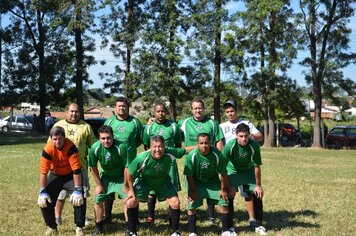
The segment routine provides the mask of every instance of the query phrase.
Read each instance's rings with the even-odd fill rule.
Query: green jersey
[[[229,174],[242,171],[246,171],[257,166],[263,165],[262,164],[259,144],[254,140],[250,139],[246,146],[242,146],[238,144],[236,139],[235,139],[228,142],[224,148],[223,153],[224,157],[228,163],[227,168]]]
[[[185,153],[185,148],[166,148],[164,154],[159,160],[155,160],[152,156],[150,150],[140,153],[131,163],[128,168],[130,174],[144,183],[147,187],[154,188],[161,186],[166,182],[169,177],[169,173],[171,166],[172,161],[176,158],[181,158]]]
[[[142,125],[139,120],[134,117],[129,115],[127,119],[123,120],[119,120],[115,115],[111,117],[105,121],[105,125],[111,126],[113,129],[114,134],[114,138],[128,145],[128,148],[130,148],[130,155],[132,155],[136,156],[137,151],[137,147],[141,144],[142,130]]]
[[[150,141],[151,137],[155,135],[159,135],[163,137],[165,141],[165,146],[168,147],[180,147],[182,142],[182,134],[180,129],[177,124],[172,121],[168,120],[167,120],[163,123],[158,123],[155,121],[151,124],[146,126],[143,133],[143,144],[146,146],[150,146]]]
[[[224,138],[224,135],[222,130],[218,123],[214,120],[211,119],[207,117],[204,118],[204,120],[200,121],[195,120],[193,117],[191,117],[179,121],[179,125],[181,128],[184,134],[185,146],[195,146],[197,142],[197,138],[198,134],[202,133],[206,133],[209,134],[212,145],[215,145],[216,143]]]
[[[206,156],[202,155],[197,148],[193,149],[185,158],[184,171],[184,175],[191,177],[193,177],[196,182],[205,183],[211,183],[215,181],[219,181],[219,174],[227,174],[225,161],[222,157],[221,153],[216,147],[211,147],[210,153]]]
[[[118,140],[114,140],[112,147],[106,149],[98,140],[91,148],[89,154],[89,167],[97,167],[99,161],[101,168],[101,173],[107,176],[124,176],[124,170],[127,165],[128,161],[127,154],[127,145],[119,142]]]

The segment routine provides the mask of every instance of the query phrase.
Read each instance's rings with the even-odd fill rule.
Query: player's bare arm
[[[198,199],[198,195],[196,189],[194,180],[192,176],[187,176],[187,180],[189,185],[188,198],[188,202],[193,202]]]
[[[258,199],[259,198],[263,198],[263,190],[261,180],[261,170],[260,166],[255,166],[255,174],[256,182],[256,186],[254,190],[254,192]]]
[[[91,168],[92,172],[92,175],[94,179],[95,184],[96,182],[95,195],[101,194],[99,193],[105,192],[105,190],[102,185],[101,182],[99,175],[99,172],[97,167],[93,167]]]
[[[222,174],[224,175],[221,175],[221,189],[220,194],[221,198],[222,198],[226,201],[228,201],[230,193],[229,192],[229,187],[228,178],[226,174]]]

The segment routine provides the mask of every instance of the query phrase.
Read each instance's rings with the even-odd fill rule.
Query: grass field
[[[262,165],[263,185],[265,191],[264,206],[265,214],[264,219],[269,235],[355,235],[356,231],[356,150],[319,150],[307,148],[262,148],[263,166]],[[42,235],[46,228],[43,221],[37,202],[39,169],[39,159],[46,136],[32,136],[21,134],[8,134],[0,133],[0,174],[1,178],[0,187],[0,235]],[[167,219],[166,202],[158,204],[157,220],[155,226],[149,227],[144,223],[139,225],[139,235],[170,235]],[[248,231],[247,214],[244,209],[243,199],[239,198],[235,204],[236,226],[238,235],[256,235]],[[122,204],[119,200],[115,202],[113,214],[115,218],[112,224],[107,227],[107,235],[123,235],[124,231],[122,208]],[[73,211],[71,205],[67,203],[64,210],[63,224],[59,227],[60,235],[75,235],[73,219]],[[198,235],[218,235],[221,231],[217,228],[211,228],[205,222],[205,206],[199,212]],[[187,235],[186,204],[186,191],[180,192],[182,213],[181,218],[181,228],[183,235]],[[93,220],[93,196],[88,199],[88,216]],[[142,204],[140,208],[140,221],[144,222],[146,205]],[[94,227],[94,223],[84,229],[87,234],[91,234]],[[178,165],[182,165],[181,159]]]

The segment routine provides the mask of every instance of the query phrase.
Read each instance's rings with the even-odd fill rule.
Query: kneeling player
[[[267,230],[262,226],[263,210],[262,199],[264,194],[261,184],[261,170],[260,166],[262,164],[259,145],[256,141],[249,139],[250,135],[250,129],[248,125],[242,123],[237,126],[236,131],[236,139],[229,141],[222,152],[228,163],[227,168],[230,186],[230,194],[232,198],[229,202],[229,221],[230,227],[233,227],[233,200],[236,194],[238,187],[242,185],[243,187],[239,189],[247,195],[246,201],[253,201],[253,209],[248,209],[249,213],[254,217],[249,218],[250,225],[253,230],[261,235],[265,235]]]
[[[211,146],[209,135],[205,133],[200,133],[197,138],[197,148],[193,149],[187,156],[185,160],[184,174],[187,178],[188,184],[188,229],[190,233],[190,236],[196,236],[196,209],[203,204],[203,199],[207,199],[208,203],[220,205],[220,212],[222,224],[222,235],[230,235],[228,220],[228,181],[225,161],[222,157],[221,152],[216,148]],[[221,181],[219,178],[219,173],[221,176]]]
[[[104,208],[103,203],[108,200],[115,200],[115,193],[118,194],[119,198],[124,199],[127,195],[122,192],[124,180],[124,172],[127,162],[127,148],[126,144],[121,143],[117,140],[114,139],[113,131],[111,127],[103,124],[98,130],[99,140],[91,147],[89,155],[89,165],[92,169],[92,174],[96,184],[95,193],[95,205],[96,227],[93,235],[98,235],[103,233],[103,222]],[[97,166],[99,161],[101,167],[100,176]]]
[[[172,162],[175,158],[181,158],[186,152],[184,148],[165,148],[165,143],[162,136],[156,135],[151,138],[150,149],[138,155],[131,163],[128,168],[129,172],[127,176],[129,189],[126,198],[128,221],[127,235],[137,235],[137,230],[138,208],[139,201],[147,202],[149,194],[151,190],[155,191],[157,199],[160,200],[166,199],[169,205],[169,221],[174,233],[171,235],[180,235],[179,229],[180,211],[180,203],[177,192],[172,183],[169,173]]]

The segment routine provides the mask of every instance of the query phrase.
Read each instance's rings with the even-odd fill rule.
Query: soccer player
[[[236,128],[239,124],[243,123],[249,126],[250,132],[250,139],[253,139],[259,142],[263,140],[263,136],[261,132],[250,122],[242,119],[238,117],[237,112],[237,106],[235,101],[230,99],[230,100],[226,101],[223,106],[227,120],[227,121],[221,124],[220,125],[224,133],[225,141],[226,143],[232,140],[236,139]],[[241,197],[245,198],[246,208],[250,219],[254,219],[254,214],[253,209],[254,209],[252,200],[248,193],[243,190],[242,184],[238,189],[239,189]],[[233,216],[234,212],[228,213]]]
[[[103,125],[98,129],[99,139],[92,147],[89,154],[89,166],[91,167],[94,180],[96,184],[95,193],[95,205],[96,227],[92,235],[98,235],[103,234],[103,221],[104,209],[103,202],[109,199],[111,200],[115,198],[115,192],[120,197],[118,198],[123,199],[127,196],[122,192],[124,180],[124,170],[127,164],[127,146],[114,139],[113,131],[110,126]],[[100,174],[97,165],[99,161],[101,169]]]
[[[169,221],[174,233],[171,235],[174,236],[180,235],[179,229],[180,211],[180,203],[177,192],[169,176],[169,172],[171,168],[172,162],[175,158],[181,158],[187,151],[183,148],[166,148],[164,139],[162,136],[156,135],[151,138],[150,145],[150,149],[138,155],[131,163],[128,168],[129,172],[127,176],[129,188],[126,199],[128,220],[127,231],[127,235],[136,235],[137,233],[138,205],[140,201],[147,202],[149,193],[153,190],[160,201],[166,199],[169,205]]]
[[[143,143],[146,151],[150,146],[150,139],[155,135],[161,135],[164,139],[166,147],[173,147],[180,148],[182,141],[182,132],[176,123],[166,118],[167,108],[163,102],[156,102],[154,106],[154,118],[152,122],[145,127],[143,134]],[[155,215],[154,216],[156,200],[155,194],[153,191],[149,196],[147,204],[148,206],[148,216],[146,222],[150,224],[154,223]],[[171,178],[172,182],[178,192],[181,190],[178,169],[176,160],[174,158],[169,174]]]
[[[55,123],[54,126],[61,127],[65,130],[66,137],[74,143],[78,149],[80,160],[83,182],[84,198],[84,205],[86,208],[86,198],[90,195],[89,191],[90,189],[88,171],[87,154],[88,156],[89,149],[96,140],[94,133],[90,125],[84,121],[80,119],[80,114],[78,105],[75,103],[71,103],[68,107],[65,118]],[[65,198],[69,196],[69,193],[64,190],[59,194],[55,209],[56,221],[59,226],[62,222],[61,216],[64,205]]]
[[[205,133],[209,134],[211,143],[214,147],[215,146],[222,152],[224,145],[223,141],[224,137],[223,133],[219,125],[216,121],[209,118],[205,116],[205,106],[204,101],[198,98],[192,99],[191,109],[193,116],[179,121],[178,123],[182,130],[184,135],[185,146],[196,146],[197,137],[199,133]],[[208,208],[209,222],[212,225],[216,225],[215,218],[214,205],[208,204]]]
[[[227,166],[230,188],[230,192],[231,198],[229,202],[229,223],[230,227],[233,227],[233,200],[236,194],[237,188],[242,185],[243,191],[247,193],[249,202],[253,200],[252,209],[248,209],[250,217],[249,221],[251,229],[260,234],[261,235],[265,235],[267,230],[262,226],[263,210],[262,200],[264,192],[263,191],[261,179],[261,166],[262,164],[259,144],[254,140],[250,139],[250,129],[248,125],[241,123],[236,128],[236,138],[227,143],[223,151],[223,155],[228,163]]]
[[[117,97],[115,105],[115,109],[116,115],[113,116],[106,120],[104,124],[112,127],[114,134],[114,138],[117,139],[123,143],[127,144],[128,150],[128,155],[131,157],[136,157],[137,153],[137,147],[141,145],[142,141],[142,125],[139,120],[129,114],[129,103],[126,97]],[[113,200],[109,200],[105,202],[104,219],[104,223],[110,223],[112,220],[112,214],[111,214],[113,206]],[[125,168],[125,175],[127,172],[127,168]]]
[[[50,141],[45,146],[42,152],[42,156],[40,160],[40,178],[39,182],[40,186],[38,201],[45,223],[49,227],[45,234],[46,235],[51,235],[58,234],[57,226],[54,209],[57,198],[62,189],[71,194],[70,200],[74,206],[74,221],[77,227],[76,234],[78,236],[84,235],[82,228],[85,224],[85,210],[83,189],[82,184],[82,180],[80,160],[78,151],[74,143],[67,138],[65,138],[65,130],[61,127],[53,127],[50,131]]]
[[[187,178],[188,184],[188,229],[190,233],[189,236],[196,236],[196,209],[203,204],[203,199],[207,199],[208,203],[216,204],[220,205],[220,214],[221,218],[223,235],[230,235],[228,220],[228,196],[229,192],[228,187],[228,180],[225,160],[222,158],[221,153],[217,148],[211,146],[209,135],[204,133],[199,133],[197,139],[197,148],[193,149],[187,156],[185,160],[184,170],[184,174]],[[221,181],[219,178],[219,173],[221,177]]]

